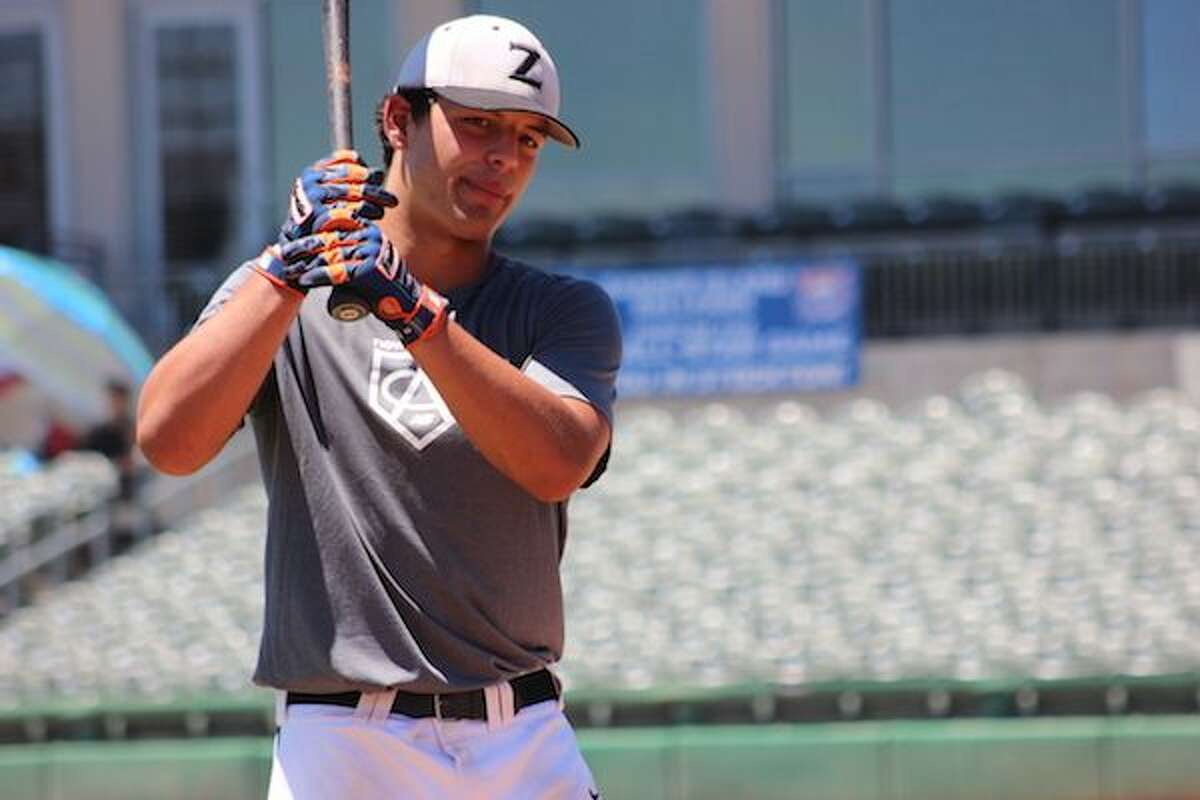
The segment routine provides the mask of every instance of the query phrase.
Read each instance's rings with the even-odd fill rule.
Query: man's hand
[[[366,302],[376,317],[395,330],[404,344],[409,345],[432,336],[444,326],[447,318],[447,302],[441,295],[417,281],[408,270],[398,252],[376,224],[361,223],[355,230],[316,233],[290,242],[282,242],[273,257],[281,261],[283,273],[291,276],[301,291],[317,286],[345,285]]]
[[[382,218],[385,208],[397,205],[397,198],[381,187],[384,177],[384,171],[369,169],[355,150],[341,150],[307,168],[295,181],[289,203],[289,217],[282,230],[282,237],[291,240],[314,233],[338,230],[353,230],[368,222]]]
[[[301,283],[298,278],[305,272],[306,264],[284,261],[280,249],[297,240],[315,234],[327,234],[326,245],[333,246],[332,231],[355,231],[372,221],[382,217],[386,208],[396,205],[398,199],[380,187],[385,174],[380,170],[369,170],[355,151],[341,150],[310,166],[295,181],[289,201],[289,215],[276,242],[265,248],[255,261],[256,269],[275,284],[304,294],[311,286],[345,282],[345,277],[332,274],[322,283]]]

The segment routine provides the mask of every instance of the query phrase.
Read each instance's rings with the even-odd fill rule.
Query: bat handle
[[[322,14],[331,138],[334,149],[352,149],[351,82],[349,48],[349,0],[324,0]],[[334,319],[345,322],[357,321],[371,314],[369,306],[355,291],[343,286],[334,286],[327,303],[327,312]]]
[[[362,319],[370,314],[370,309],[367,303],[357,293],[345,286],[334,286],[328,297],[326,309],[330,317],[342,322],[354,322]]]

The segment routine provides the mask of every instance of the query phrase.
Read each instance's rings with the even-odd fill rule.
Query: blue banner
[[[857,384],[859,370],[861,282],[859,267],[842,259],[806,262],[710,265],[699,267],[609,268],[578,273],[602,285],[614,300],[622,322],[625,356],[618,382],[619,396],[728,394],[842,389]]]

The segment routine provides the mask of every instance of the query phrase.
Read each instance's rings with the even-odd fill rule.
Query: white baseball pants
[[[364,695],[357,709],[325,705],[294,705],[280,710],[267,800],[560,800],[594,800],[601,796],[579,749],[574,732],[556,700],[532,705],[513,715],[490,721],[422,719],[390,714],[391,694]]]

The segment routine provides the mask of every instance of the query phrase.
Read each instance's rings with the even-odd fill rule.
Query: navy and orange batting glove
[[[381,187],[385,172],[368,168],[354,150],[340,150],[304,170],[294,183],[289,202],[289,217],[282,230],[283,239],[294,240],[313,233],[340,230],[353,230],[368,222],[382,218],[385,209],[397,204],[397,198]]]
[[[283,261],[280,251],[280,243],[278,242],[267,246],[253,261],[253,266],[255,270],[279,287],[298,293],[302,296],[307,291],[298,285],[297,279],[304,270],[302,265],[290,265]]]
[[[376,224],[367,224],[355,230],[319,233],[281,244],[276,255],[283,264],[282,270],[301,292],[316,286],[344,285],[364,300],[376,317],[397,332],[402,342],[407,345],[429,338],[442,329],[448,320],[447,301],[442,296],[413,277],[398,252]]]
[[[396,205],[398,199],[381,187],[384,176],[382,171],[369,169],[354,150],[339,150],[304,170],[294,183],[290,197],[288,218],[282,227],[277,242],[265,248],[255,261],[255,268],[275,284],[303,293],[315,283],[302,284],[298,279],[309,268],[293,256],[289,262],[281,256],[281,248],[296,240],[316,234],[325,235],[324,246],[329,247],[334,231],[348,232],[358,230],[382,217],[386,208]],[[329,283],[339,283],[335,268],[328,278]]]

